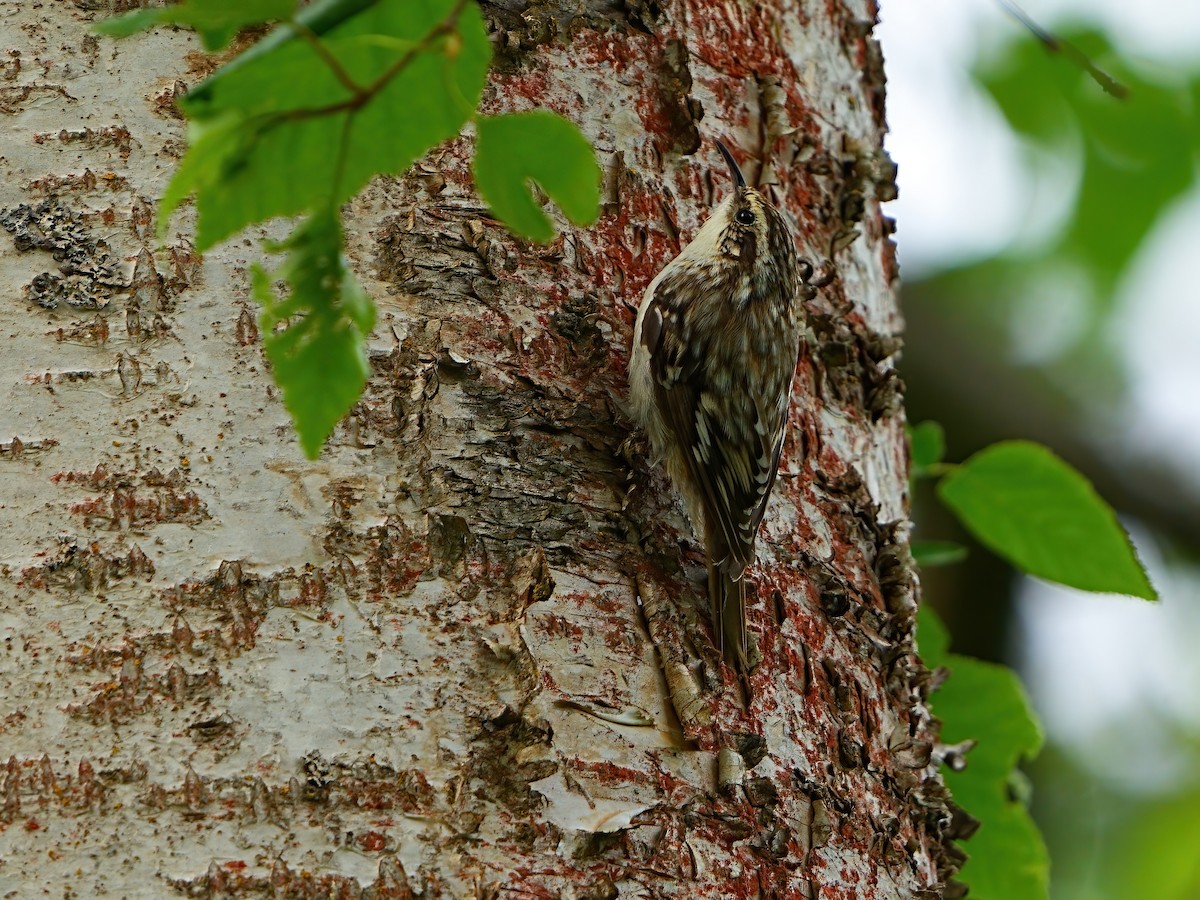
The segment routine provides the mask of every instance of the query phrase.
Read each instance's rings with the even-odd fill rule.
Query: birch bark
[[[698,0],[500,0],[484,3],[498,55],[485,102],[488,111],[549,107],[576,121],[594,142],[606,176],[603,218],[543,248],[518,242],[487,216],[468,179],[469,134],[439,150],[402,178],[379,178],[346,211],[354,270],[380,306],[368,391],[315,464],[303,461],[264,363],[245,277],[260,235],[230,240],[201,259],[188,244],[186,215],[163,247],[153,240],[152,210],[185,146],[172,100],[213,68],[190,34],[166,28],[116,44],[88,32],[96,2],[0,3],[1,235],[0,510],[0,895],[87,897],[938,897],[955,867],[947,804],[930,758],[933,726],[921,699],[928,678],[911,645],[916,584],[906,546],[906,455],[895,357],[899,329],[891,225],[879,208],[895,189],[883,146],[883,80],[872,2],[760,4]],[[762,536],[749,623],[761,658],[747,706],[710,645],[700,556],[664,480],[632,449],[621,407],[632,304],[728,187],[708,136],[726,137],[793,217],[805,256],[832,260],[838,277],[807,309],[814,337],[801,357],[782,472]]]

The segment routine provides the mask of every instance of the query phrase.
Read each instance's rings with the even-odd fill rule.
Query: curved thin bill
[[[729,150],[723,142],[717,138],[713,138],[716,144],[730,169],[731,175],[734,181],[735,187],[740,188],[746,187],[746,183],[743,175],[737,163]]]

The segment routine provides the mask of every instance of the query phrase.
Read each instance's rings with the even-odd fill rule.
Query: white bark
[[[91,37],[79,3],[0,3],[0,203],[20,240],[39,230],[83,270],[59,283],[61,261],[0,234],[0,437],[0,894],[84,896],[481,896],[907,897],[940,890],[944,801],[926,753],[931,737],[909,634],[914,585],[904,548],[906,460],[888,339],[900,329],[879,194],[887,190],[874,44],[865,35],[874,10],[809,3],[783,12],[701,0],[654,11],[654,4],[488,7],[504,50],[485,103],[490,110],[546,105],[575,119],[595,143],[606,172],[605,217],[545,249],[520,244],[487,218],[466,177],[467,138],[436,152],[404,180],[379,179],[347,211],[355,271],[381,307],[368,394],[316,464],[303,461],[262,358],[244,276],[260,235],[230,240],[199,261],[180,232],[157,248],[148,216],[182,150],[183,124],[168,111],[177,83],[194,84],[208,69],[189,33],[166,29],[118,43]],[[691,233],[725,185],[708,143],[694,157],[696,101],[705,113],[699,129],[771,161],[761,180],[795,216],[809,258],[832,254],[839,279],[810,308],[816,345],[802,357],[783,475],[762,537],[751,623],[762,658],[747,711],[709,644],[696,553],[661,477],[620,452],[628,304]]]

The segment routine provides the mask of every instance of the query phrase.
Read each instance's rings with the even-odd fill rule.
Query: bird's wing
[[[656,395],[696,491],[701,495],[709,533],[720,538],[723,545],[706,547],[715,564],[733,563],[738,575],[754,559],[754,542],[778,461],[783,429],[775,399],[770,399],[770,410],[761,409],[751,390],[749,361],[721,358],[705,359],[694,335],[700,300],[695,294],[715,287],[695,277],[666,277],[657,287],[649,303],[643,323],[642,340],[647,346]]]

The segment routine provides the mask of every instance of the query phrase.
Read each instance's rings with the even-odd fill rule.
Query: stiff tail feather
[[[744,674],[748,671],[746,625],[745,620],[746,584],[743,577],[734,577],[725,564],[713,564],[710,558],[708,565],[708,581],[711,615],[717,646],[725,660],[737,671]]]

